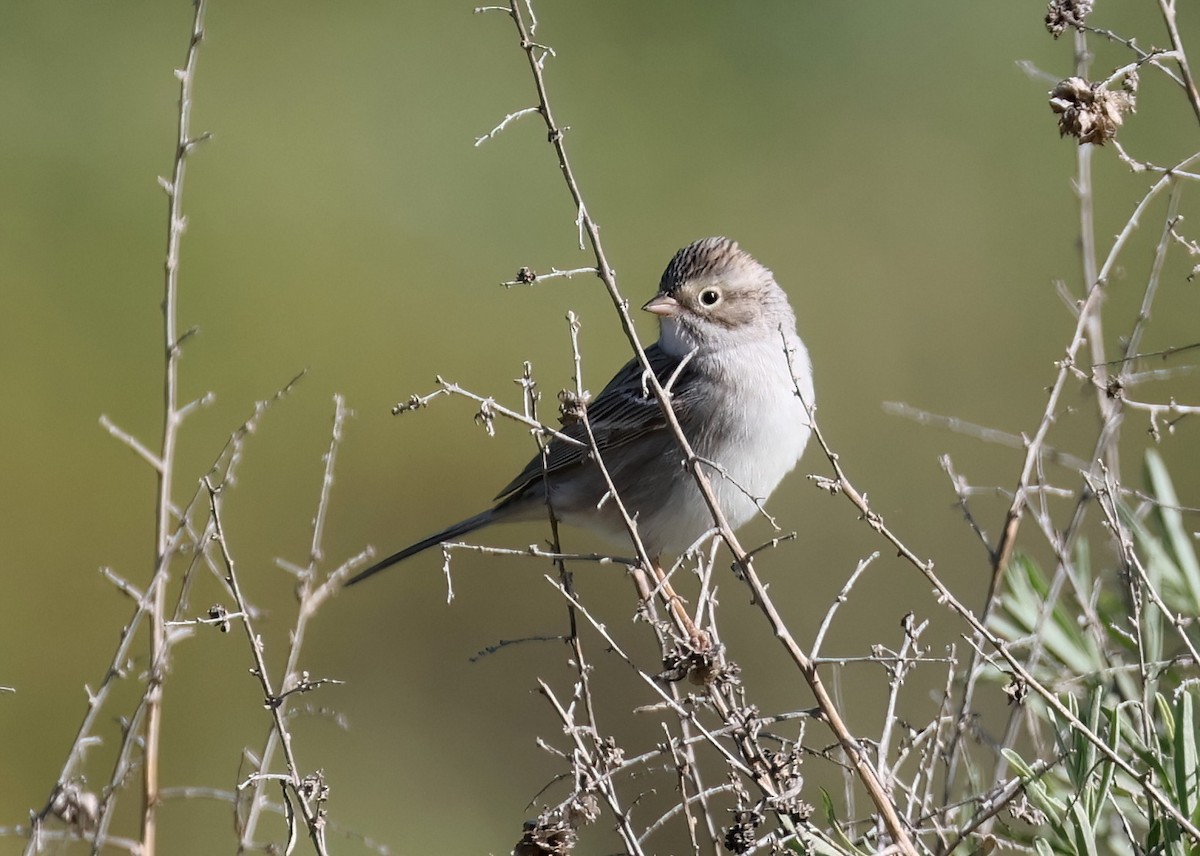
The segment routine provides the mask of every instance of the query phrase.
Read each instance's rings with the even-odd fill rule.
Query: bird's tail
[[[353,585],[409,557],[429,548],[454,539],[494,522],[495,518],[495,509],[489,509],[452,525],[441,531],[403,549],[378,562],[351,578],[345,585]]]

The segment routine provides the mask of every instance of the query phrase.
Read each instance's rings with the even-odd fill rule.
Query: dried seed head
[[[475,416],[475,423],[483,428],[489,437],[494,437],[496,432],[495,424],[496,420],[496,414],[495,403],[493,399],[489,398],[482,401],[478,411]]]
[[[1084,21],[1092,10],[1094,0],[1050,0],[1045,18],[1046,27],[1056,40],[1068,27],[1083,28]]]
[[[594,823],[600,816],[600,805],[598,799],[591,794],[578,795],[569,802],[565,809],[566,819],[573,828]]]
[[[582,421],[586,413],[586,408],[591,399],[590,392],[585,391],[580,395],[571,390],[562,389],[558,394],[559,406],[559,416],[560,424],[567,427]]]
[[[222,633],[226,633],[230,632],[231,627],[230,623],[227,619],[228,613],[224,606],[220,604],[215,604],[209,608],[207,615],[214,623]]]
[[[546,808],[536,820],[526,821],[523,827],[523,836],[513,849],[513,856],[568,856],[578,843],[578,827],[596,822],[600,815],[600,803],[591,793],[577,793],[564,805],[552,809]],[[616,763],[620,764],[619,751],[610,739],[605,744],[605,751],[608,756],[617,758]]]
[[[1003,691],[1009,698],[1009,705],[1022,705],[1027,697],[1029,691],[1028,684],[1021,678],[1014,674],[1010,674],[1008,683],[1003,687]]]
[[[1071,77],[1060,82],[1050,93],[1049,103],[1052,110],[1059,115],[1060,135],[1076,137],[1080,143],[1094,143],[1100,145],[1113,138],[1123,122],[1124,114],[1135,109],[1135,95],[1128,90],[1112,91],[1104,88],[1103,84],[1092,84],[1080,77]]]
[[[696,650],[692,645],[685,643],[679,643],[663,658],[663,671],[656,676],[661,680],[675,682],[686,679],[694,686],[708,686],[720,683],[732,685],[736,683],[738,671],[736,665],[723,662],[717,651],[707,650]]]
[[[426,401],[416,394],[412,394],[407,401],[398,403],[391,408],[392,415],[396,415],[429,406]]]
[[[1011,803],[1008,809],[1010,816],[1036,827],[1043,827],[1047,822],[1047,817],[1044,812],[1029,803],[1027,796],[1023,794]]]
[[[726,849],[735,854],[744,854],[753,848],[757,842],[757,837],[755,831],[762,823],[764,818],[761,813],[753,810],[737,810],[734,814],[734,823],[727,829],[724,842]]]
[[[96,794],[82,790],[77,784],[69,783],[58,787],[51,800],[49,812],[62,820],[81,835],[96,830],[99,820],[100,801]]]
[[[315,799],[319,802],[327,801],[329,794],[329,787],[326,783],[323,769],[309,774],[303,778],[297,791],[306,800],[311,801]]]
[[[513,849],[514,856],[567,856],[577,844],[578,836],[570,821],[557,811],[553,811],[533,821],[526,822],[523,836]]]

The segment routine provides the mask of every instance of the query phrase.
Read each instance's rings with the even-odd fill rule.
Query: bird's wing
[[[650,433],[663,430],[667,425],[658,402],[645,386],[643,369],[636,357],[620,369],[596,398],[587,405],[586,415],[601,456]],[[541,455],[535,456],[517,476],[497,495],[498,499],[520,492],[545,473],[553,473],[591,459],[591,450],[584,424],[580,421],[568,425],[560,432],[584,445],[574,445],[555,438],[550,442],[544,461]],[[672,407],[681,420],[695,401],[695,373],[688,361],[671,382]],[[686,359],[667,354],[657,343],[646,349],[646,356],[660,383],[665,386]]]

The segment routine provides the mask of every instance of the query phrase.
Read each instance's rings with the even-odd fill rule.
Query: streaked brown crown
[[[720,236],[701,239],[679,250],[668,264],[660,280],[659,293],[673,295],[687,282],[699,279],[722,279],[732,274],[757,275],[756,279],[763,276],[770,278],[770,272],[752,257],[741,249],[735,241]]]

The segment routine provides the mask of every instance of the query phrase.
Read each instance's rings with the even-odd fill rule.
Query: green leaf
[[[809,856],[846,856],[848,851],[838,847],[824,837],[824,833],[817,828],[806,825],[800,828],[800,840],[794,843],[788,843],[788,847]],[[859,852],[852,850],[848,852]]]
[[[1200,565],[1183,521],[1182,514],[1179,509],[1179,501],[1165,464],[1156,450],[1148,449],[1146,455],[1146,469],[1152,492],[1160,503],[1156,508],[1156,515],[1162,527],[1175,563],[1182,573],[1191,602],[1187,611],[1192,614],[1200,613]]]
[[[855,847],[843,830],[837,818],[833,802],[828,792],[822,788],[821,795],[822,807],[834,841],[842,847],[844,851],[865,856],[865,852]]]
[[[1072,742],[1073,750],[1070,762],[1072,770],[1071,780],[1084,805],[1089,821],[1097,814],[1097,805],[1095,801],[1095,789],[1089,786],[1096,769],[1098,747],[1080,730],[1072,730]],[[1099,727],[1102,702],[1106,691],[1097,685],[1090,693],[1088,714],[1085,724],[1092,733],[1098,735],[1102,732]]]
[[[1042,647],[1074,674],[1087,675],[1104,669],[1107,664],[1096,648],[1095,641],[1079,624],[1072,612],[1060,602],[1054,603],[1047,621],[1042,623],[1041,615],[1045,607],[1049,585],[1036,563],[1023,554],[1015,554],[1006,577],[1007,588],[1003,598],[1004,611],[1010,620],[1006,621],[996,613],[991,623],[992,628],[1004,638],[1015,639],[1031,634],[1039,627]]]
[[[1062,818],[1066,811],[1066,804],[1051,795],[1045,783],[1040,775],[1035,774],[1033,770],[1016,751],[1010,748],[1001,749],[1003,755],[1024,781],[1027,796],[1034,801],[1035,805],[1048,815],[1048,819],[1052,826],[1059,826]]]
[[[1081,802],[1077,800],[1071,805],[1071,815],[1074,822],[1074,838],[1076,846],[1076,852],[1085,856],[1098,856],[1094,832],[1086,811]]]
[[[1155,694],[1155,701],[1168,743],[1173,743],[1175,738],[1176,723],[1173,710],[1165,696],[1161,693]]]
[[[1185,688],[1179,692],[1176,702],[1176,725],[1173,746],[1175,779],[1177,792],[1176,796],[1178,808],[1185,817],[1191,817],[1196,810],[1198,773],[1196,736],[1192,694]]]
[[[1100,778],[1094,801],[1090,820],[1094,826],[1099,822],[1100,815],[1107,800],[1111,789],[1116,767],[1115,763],[1107,758],[1100,763]],[[1119,751],[1121,740],[1121,735],[1119,707],[1115,705],[1107,711],[1108,730],[1106,743],[1114,755],[1119,756]]]

